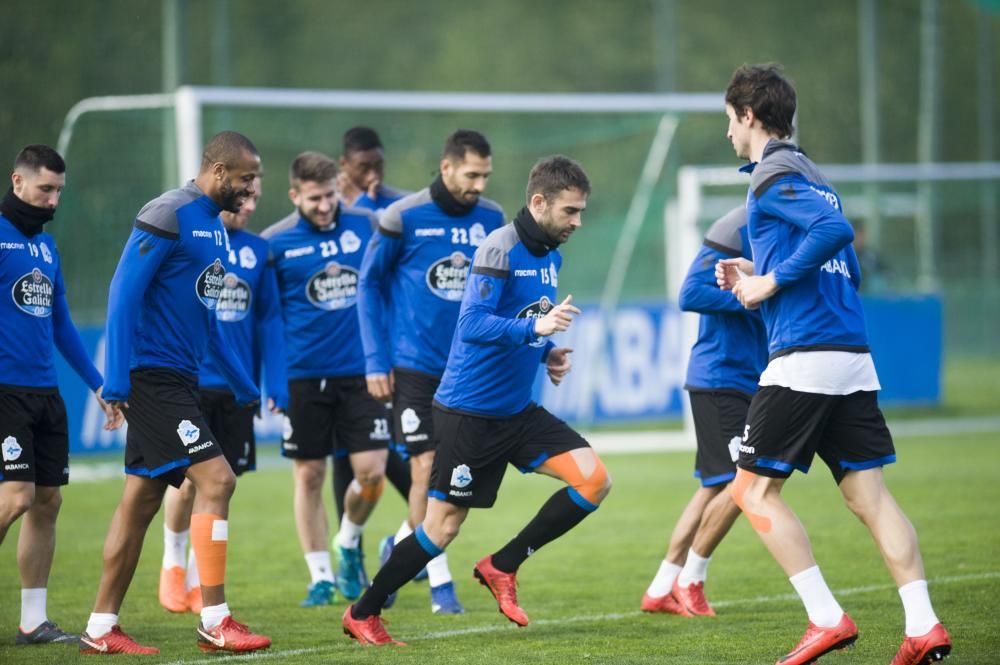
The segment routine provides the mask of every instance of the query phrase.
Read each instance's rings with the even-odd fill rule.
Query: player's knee
[[[0,515],[2,515],[3,525],[5,527],[11,524],[31,508],[34,502],[34,488],[32,487],[30,491],[24,491],[12,493],[0,506]]]
[[[358,476],[352,481],[351,488],[364,500],[370,503],[374,503],[378,501],[383,491],[385,482],[383,474],[367,474],[366,475]]]
[[[574,489],[582,496],[590,502],[596,505],[601,503],[609,493],[612,485],[612,480],[606,468],[601,460],[595,456],[596,466],[588,477],[583,479]]]
[[[34,499],[30,506],[33,515],[38,515],[54,521],[58,515],[62,504],[62,496],[58,487],[44,488],[46,491],[36,491]]]
[[[325,460],[320,460],[321,464],[317,464],[315,460],[300,460],[296,462],[294,469],[294,478],[299,486],[308,491],[314,492],[322,490],[325,480]]]

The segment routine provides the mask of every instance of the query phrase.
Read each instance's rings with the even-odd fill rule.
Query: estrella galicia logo
[[[249,284],[234,273],[226,273],[223,279],[223,287],[220,292],[215,309],[218,320],[224,322],[237,322],[246,318],[250,310],[252,302],[252,292]]]
[[[432,293],[440,298],[450,301],[461,301],[465,288],[471,262],[469,258],[460,251],[454,251],[450,255],[439,260],[432,264],[426,274],[426,282]]]
[[[518,313],[516,318],[543,318],[552,308],[552,301],[546,296],[542,296],[539,300],[525,307]]]
[[[310,278],[306,286],[306,294],[309,301],[318,308],[329,311],[343,309],[353,306],[356,302],[359,280],[359,272],[354,268],[331,261],[325,267]]]
[[[221,293],[224,287],[224,280],[226,272],[221,259],[217,259],[202,271],[196,282],[196,293],[199,299],[207,309],[211,309],[215,308]]]
[[[51,316],[54,293],[53,282],[37,267],[30,272],[17,279],[12,288],[12,297],[16,306],[29,315],[43,318]]]

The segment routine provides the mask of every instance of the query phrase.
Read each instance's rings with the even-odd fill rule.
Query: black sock
[[[372,615],[380,614],[383,606],[389,595],[411,580],[427,563],[442,551],[431,554],[421,545],[416,532],[394,545],[391,556],[375,576],[369,588],[353,606],[351,615],[356,619],[362,619]],[[423,534],[422,527],[418,526],[419,532]]]
[[[492,563],[498,570],[508,573],[515,572],[528,556],[553,540],[561,536],[579,523],[597,507],[588,509],[581,506],[570,493],[573,488],[564,488],[553,494],[536,515],[515,538],[497,552],[492,555]]]
[[[411,472],[409,462],[402,457],[399,453],[394,450],[390,449],[387,461],[385,474],[389,481],[403,497],[404,501],[408,501],[411,484]]]

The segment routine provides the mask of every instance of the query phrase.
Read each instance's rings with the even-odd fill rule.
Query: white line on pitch
[[[225,661],[278,659],[337,650],[347,644],[331,644],[317,647],[272,651],[263,651],[249,654],[229,656]],[[413,641],[492,633],[517,630],[513,626],[506,624],[493,624],[459,629],[431,632],[409,637],[403,637],[402,641]],[[557,619],[541,619],[530,622],[534,626],[555,626],[569,624],[617,620],[639,616],[643,613],[639,611],[568,617]],[[712,603],[714,607],[730,607],[798,600],[797,594],[780,594],[769,596],[717,601]],[[1000,570],[980,573],[938,577],[929,581],[931,586],[1000,578]],[[836,596],[848,596],[895,589],[894,584],[875,584],[837,590],[833,591]],[[219,661],[217,657],[189,660],[185,659],[169,662],[164,665],[218,665]]]

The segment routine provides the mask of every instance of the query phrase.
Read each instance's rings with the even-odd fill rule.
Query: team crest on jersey
[[[2,447],[2,457],[4,462],[12,462],[17,460],[21,455],[23,449],[22,448],[14,436],[7,436],[3,442]]]
[[[348,254],[356,252],[361,248],[362,242],[358,235],[349,229],[343,232],[340,237],[340,245],[343,252]]]
[[[214,262],[204,269],[196,281],[196,293],[199,299],[206,308],[210,309],[214,309],[224,287],[224,280],[226,272],[221,259],[217,258]]]
[[[252,302],[252,292],[249,284],[234,273],[230,272],[223,277],[223,287],[220,292],[215,309],[218,320],[226,323],[237,322],[245,319],[250,311]]]
[[[472,224],[469,228],[469,241],[472,246],[479,246],[484,242],[487,236],[484,226],[479,222]]]
[[[550,265],[548,269],[549,273],[549,278],[550,282],[553,287],[558,287],[558,275],[556,267],[554,262],[550,262]]]
[[[37,267],[16,280],[12,288],[12,297],[15,304],[19,309],[30,315],[42,318],[51,316],[54,294],[53,282]]]
[[[53,256],[47,245],[42,241],[39,245],[40,252],[43,259],[46,263],[51,264],[53,261]]]
[[[312,276],[306,286],[306,294],[309,301],[318,308],[329,311],[348,308],[355,304],[358,290],[359,272],[354,268],[331,261],[323,269]]]
[[[459,489],[467,487],[473,480],[470,469],[466,464],[461,464],[453,468],[451,479],[451,486]]]
[[[542,296],[539,300],[525,307],[518,313],[516,318],[543,318],[552,308],[552,301],[546,296]]]
[[[248,246],[245,246],[239,250],[239,264],[241,268],[251,270],[255,268],[257,264],[257,258],[255,253],[252,248]]]
[[[439,260],[432,264],[426,273],[426,283],[433,294],[445,300],[452,301],[461,301],[465,288],[471,262],[469,258],[460,251],[454,251],[450,255]]]
[[[200,436],[200,428],[194,425],[190,420],[184,419],[179,424],[177,428],[178,435],[184,445],[189,446],[197,441]]]

